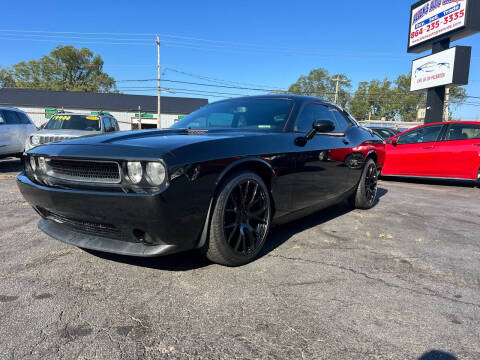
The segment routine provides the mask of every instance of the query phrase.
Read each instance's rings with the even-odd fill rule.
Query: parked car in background
[[[54,238],[79,247],[134,256],[157,256],[198,248],[212,261],[229,266],[239,266],[252,260],[260,253],[272,225],[290,221],[347,199],[357,208],[368,209],[375,204],[377,189],[377,167],[382,167],[384,144],[380,138],[361,127],[347,112],[333,104],[317,98],[289,95],[271,95],[227,100],[208,105],[182,119],[167,130],[135,131],[70,140],[33,149],[28,153],[24,172],[18,178],[18,185],[24,197],[42,217],[39,228]]]
[[[401,132],[397,130],[392,128],[382,127],[370,127],[370,128],[372,131],[383,139],[386,140],[393,137]]]
[[[387,141],[385,163],[381,174],[387,176],[398,176],[476,180],[480,179],[480,122],[444,122],[420,126],[395,136]]]
[[[0,107],[0,158],[9,157],[21,157],[23,153],[26,140],[29,135],[34,132],[36,128],[32,121],[26,113],[16,108],[8,107]]]
[[[84,136],[88,136],[119,131],[119,126],[117,121],[113,116],[106,114],[92,115],[88,114],[68,113],[59,113],[54,116],[38,131],[29,136],[25,144],[25,152],[37,146],[46,144]]]

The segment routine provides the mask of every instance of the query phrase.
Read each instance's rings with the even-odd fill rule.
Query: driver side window
[[[297,120],[295,126],[294,131],[299,132],[307,132],[312,129],[312,125],[314,121],[319,120],[328,120],[333,122],[333,124],[337,125],[336,119],[335,119],[333,114],[329,107],[324,105],[312,103],[304,106],[300,115]]]
[[[436,125],[434,126],[430,126],[424,127],[414,130],[402,135],[398,139],[398,144],[407,144],[424,143],[433,142],[437,141],[443,126],[444,125]]]

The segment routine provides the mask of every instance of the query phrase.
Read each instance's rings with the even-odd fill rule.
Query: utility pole
[[[139,104],[138,109],[138,122],[137,127],[138,125],[138,130],[141,130],[142,128],[142,114],[141,107]]]
[[[157,128],[162,128],[161,117],[161,71],[160,44],[160,40],[158,34],[156,37],[157,52],[158,60],[158,89],[157,110]]]
[[[336,86],[335,97],[334,103],[336,103],[338,102],[339,88],[339,83],[342,82],[348,82],[348,80],[344,80],[338,77],[334,78],[333,78],[330,80],[336,82]]]
[[[444,121],[449,121],[449,116],[450,116],[449,112],[450,100],[450,89],[448,86],[445,90],[445,102],[444,117]]]

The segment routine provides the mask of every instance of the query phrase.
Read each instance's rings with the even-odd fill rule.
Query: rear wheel
[[[377,168],[375,163],[372,159],[368,159],[364,167],[361,178],[356,191],[351,197],[349,201],[355,208],[362,209],[368,209],[372,208],[374,204],[376,199],[378,179],[378,173]]]
[[[216,200],[210,228],[209,239],[203,250],[208,259],[216,263],[229,266],[238,266],[246,264],[256,258],[263,246],[269,231],[271,219],[271,206],[269,192],[262,179],[253,172],[238,172],[229,177],[222,186]]]

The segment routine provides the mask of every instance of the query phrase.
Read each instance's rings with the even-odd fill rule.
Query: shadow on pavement
[[[458,360],[454,355],[441,351],[436,350],[432,350],[422,355],[418,360]]]
[[[269,237],[266,242],[264,247],[259,256],[262,257],[266,255],[282,245],[283,244],[296,234],[320,225],[336,218],[344,215],[354,210],[350,204],[346,201],[341,203],[307,216],[303,218],[287,224],[281,225],[272,229]],[[378,188],[376,201],[374,207],[378,204],[380,198],[384,196],[389,192],[383,188]]]
[[[172,271],[185,271],[203,268],[203,267],[213,264],[203,257],[199,250],[194,250],[177,254],[151,258],[144,258],[105,253],[92,250],[82,249],[88,253],[103,259],[122,263],[135,266],[159,270]]]
[[[205,259],[198,249],[176,254],[153,258],[144,258],[105,253],[92,250],[82,249],[88,253],[103,259],[127,264],[142,267],[160,270],[173,271],[185,271],[197,269],[212,265],[212,263]],[[344,202],[326,209],[322,210],[298,220],[273,228],[270,233],[263,248],[258,257],[259,258],[263,257],[283,244],[296,234],[317,226],[353,211],[353,209],[348,202]],[[388,191],[383,188],[379,188],[377,194],[376,205],[381,197],[385,196]]]

